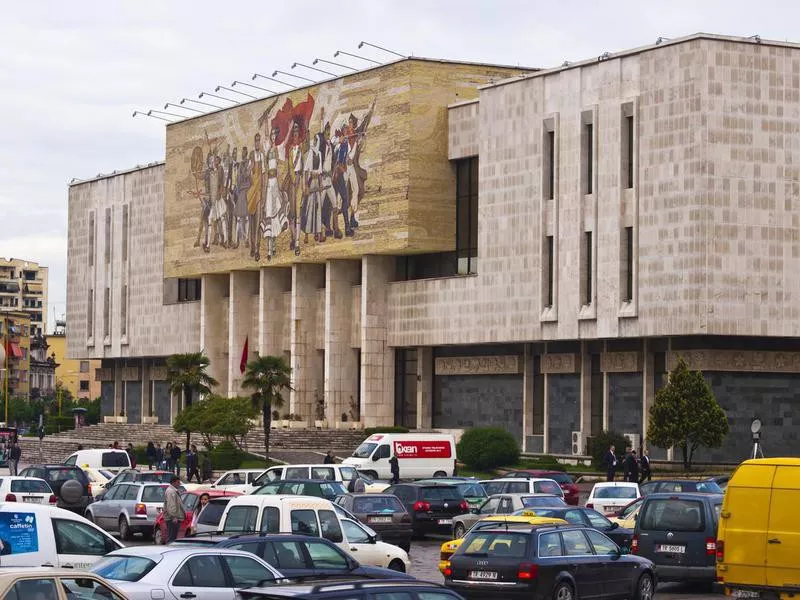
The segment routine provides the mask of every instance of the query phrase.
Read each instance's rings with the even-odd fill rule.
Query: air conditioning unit
[[[641,439],[641,435],[637,433],[623,433],[623,436],[629,441],[632,448],[638,452],[640,447]]]
[[[586,444],[586,438],[582,432],[583,431],[573,431],[572,434],[572,444],[571,442],[572,454],[574,456],[579,456],[583,455]]]

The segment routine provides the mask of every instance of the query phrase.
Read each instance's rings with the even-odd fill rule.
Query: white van
[[[367,438],[343,464],[354,467],[372,479],[391,479],[391,469],[389,460],[393,455],[398,458],[399,473],[402,479],[414,479],[436,477],[449,477],[454,475],[456,459],[455,438],[450,434],[382,434],[378,433]]]
[[[123,470],[131,468],[130,458],[125,450],[109,448],[103,448],[101,449],[93,449],[79,450],[68,457],[63,464],[71,466],[86,467],[94,469],[109,471],[115,474]]]
[[[293,464],[270,467],[253,481],[249,489],[237,490],[247,494],[270,482],[278,480],[305,480],[309,479],[335,481],[342,482],[346,488],[349,483],[357,474],[355,467],[339,464]]]
[[[44,505],[3,502],[0,506],[0,567],[38,567],[42,566],[81,569],[87,569],[109,552],[122,548],[123,544],[85,518],[67,510]]]

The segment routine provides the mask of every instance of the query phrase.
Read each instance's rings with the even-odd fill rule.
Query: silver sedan
[[[155,597],[170,600],[198,599],[203,600],[234,600],[238,589],[256,586],[261,582],[270,582],[283,578],[282,574],[258,557],[248,552],[218,548],[183,546],[145,546],[124,548],[107,555],[92,567],[92,572],[105,578],[132,600],[150,600]]]
[[[501,515],[512,515],[515,511],[536,506],[564,506],[565,504],[561,497],[547,494],[497,494],[489,497],[480,507],[471,509],[470,513],[457,516],[453,518],[453,535],[455,539],[463,537],[477,521],[488,516]]]

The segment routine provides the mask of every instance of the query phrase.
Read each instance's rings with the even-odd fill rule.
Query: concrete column
[[[293,264],[292,269],[291,323],[290,340],[292,376],[292,389],[290,393],[290,413],[301,415],[305,421],[313,421],[315,404],[315,393],[322,392],[324,384],[324,367],[322,357],[315,347],[316,325],[316,314],[318,291],[325,283],[325,266],[316,264]]]
[[[358,357],[357,350],[351,347],[352,299],[352,287],[360,284],[360,262],[349,260],[329,260],[326,265],[324,333],[324,382],[325,416],[331,428],[343,413],[349,413],[351,402],[358,402]]]
[[[535,375],[534,368],[534,356],[530,344],[525,344],[524,348],[523,367],[523,413],[522,444],[523,452],[527,452],[527,437],[533,435],[534,428],[533,424],[534,416],[534,394],[535,388],[534,379]]]
[[[608,374],[604,370],[602,374],[603,380],[603,412],[602,416],[603,430],[608,432],[609,426],[609,395]],[[604,354],[607,350],[607,344],[604,340],[602,352],[603,350]]]
[[[586,341],[581,341],[580,366],[580,424],[581,432],[586,436],[591,430],[591,405],[592,401],[591,394],[591,366],[591,355],[588,350]],[[585,447],[581,452],[585,452]]]
[[[118,417],[122,408],[124,389],[124,383],[122,379],[122,370],[125,366],[125,362],[124,359],[115,361],[114,370],[114,407],[112,416]]]
[[[152,396],[151,373],[151,360],[145,359],[141,361],[141,383],[142,387],[141,398],[141,413],[142,418],[151,416],[150,405],[150,401]]]
[[[259,307],[258,305],[259,325],[257,348],[260,356],[282,356],[284,351],[283,344],[284,335],[289,328],[290,315],[284,310],[284,294],[291,291],[292,283],[292,269],[284,267],[275,267],[271,268],[262,268],[260,272]]]
[[[543,453],[547,454],[549,451],[549,414],[550,410],[549,393],[550,381],[549,383],[550,374],[545,372],[543,376],[544,384],[543,411]]]
[[[200,324],[200,332],[201,350],[210,360],[210,366],[208,372],[218,383],[216,393],[226,393],[228,389],[228,336],[227,327],[228,315],[223,310],[229,291],[229,276],[225,274],[202,275],[202,284]],[[179,402],[183,403],[184,398],[176,398]]]
[[[432,429],[433,397],[434,369],[433,351],[432,347],[417,347],[417,389],[416,393],[417,401],[417,429]]]
[[[394,350],[387,345],[387,288],[394,275],[395,263],[394,257],[369,255],[363,257],[362,269],[361,336],[361,421],[367,427],[394,424]]]
[[[643,417],[642,430],[644,438],[642,441],[643,449],[647,449],[648,445],[646,441],[648,430],[649,410],[653,403],[655,394],[654,383],[654,358],[653,353],[649,351],[649,347],[648,340],[645,338],[643,342],[643,392],[642,396],[643,400]]]
[[[258,335],[257,322],[254,318],[259,304],[259,294],[260,282],[259,273],[255,271],[232,271],[229,279],[228,334],[228,396],[248,395],[253,392],[244,390],[240,385],[243,378],[240,367],[245,340],[248,339],[249,353],[248,360],[256,356],[258,349]]]

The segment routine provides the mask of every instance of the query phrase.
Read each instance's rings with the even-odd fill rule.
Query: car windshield
[[[460,483],[455,485],[455,486],[464,497],[473,497],[484,498],[488,496],[485,491],[481,485],[477,483]]]
[[[12,480],[11,485],[11,492],[34,493],[53,493],[47,483],[41,480],[33,479],[29,479],[27,480]]]
[[[526,508],[537,507],[544,507],[560,505],[564,504],[561,498],[556,496],[526,496],[521,498],[522,505]]]
[[[504,532],[478,532],[470,534],[458,550],[457,554],[504,558],[524,558],[527,554],[527,546],[530,535],[526,533]]]
[[[457,487],[453,486],[438,486],[436,487],[426,487],[422,488],[421,493],[422,498],[428,501],[435,500],[459,500],[463,498]]]
[[[353,504],[353,510],[357,513],[386,513],[405,512],[404,508],[397,498],[397,497],[389,495],[382,496],[374,495],[367,495],[369,496],[355,497]]]
[[[614,487],[601,487],[594,490],[593,498],[600,499],[635,499],[637,495],[635,487],[621,486],[616,486]]]
[[[145,472],[141,473],[137,476],[137,480],[141,482],[165,483],[169,484],[171,479],[175,474],[168,472]]]
[[[338,482],[328,482],[320,484],[320,490],[323,497],[326,498],[332,499],[338,496],[348,494],[347,490],[342,483]]]
[[[166,488],[160,485],[149,485],[144,487],[142,494],[142,502],[148,503],[163,503],[164,501]]]
[[[369,458],[377,447],[379,445],[376,443],[368,443],[364,442],[354,452],[352,456],[356,458]]]
[[[150,559],[139,556],[114,555],[103,558],[91,568],[92,572],[107,579],[132,582],[138,581],[151,570],[155,567],[156,562]]]

